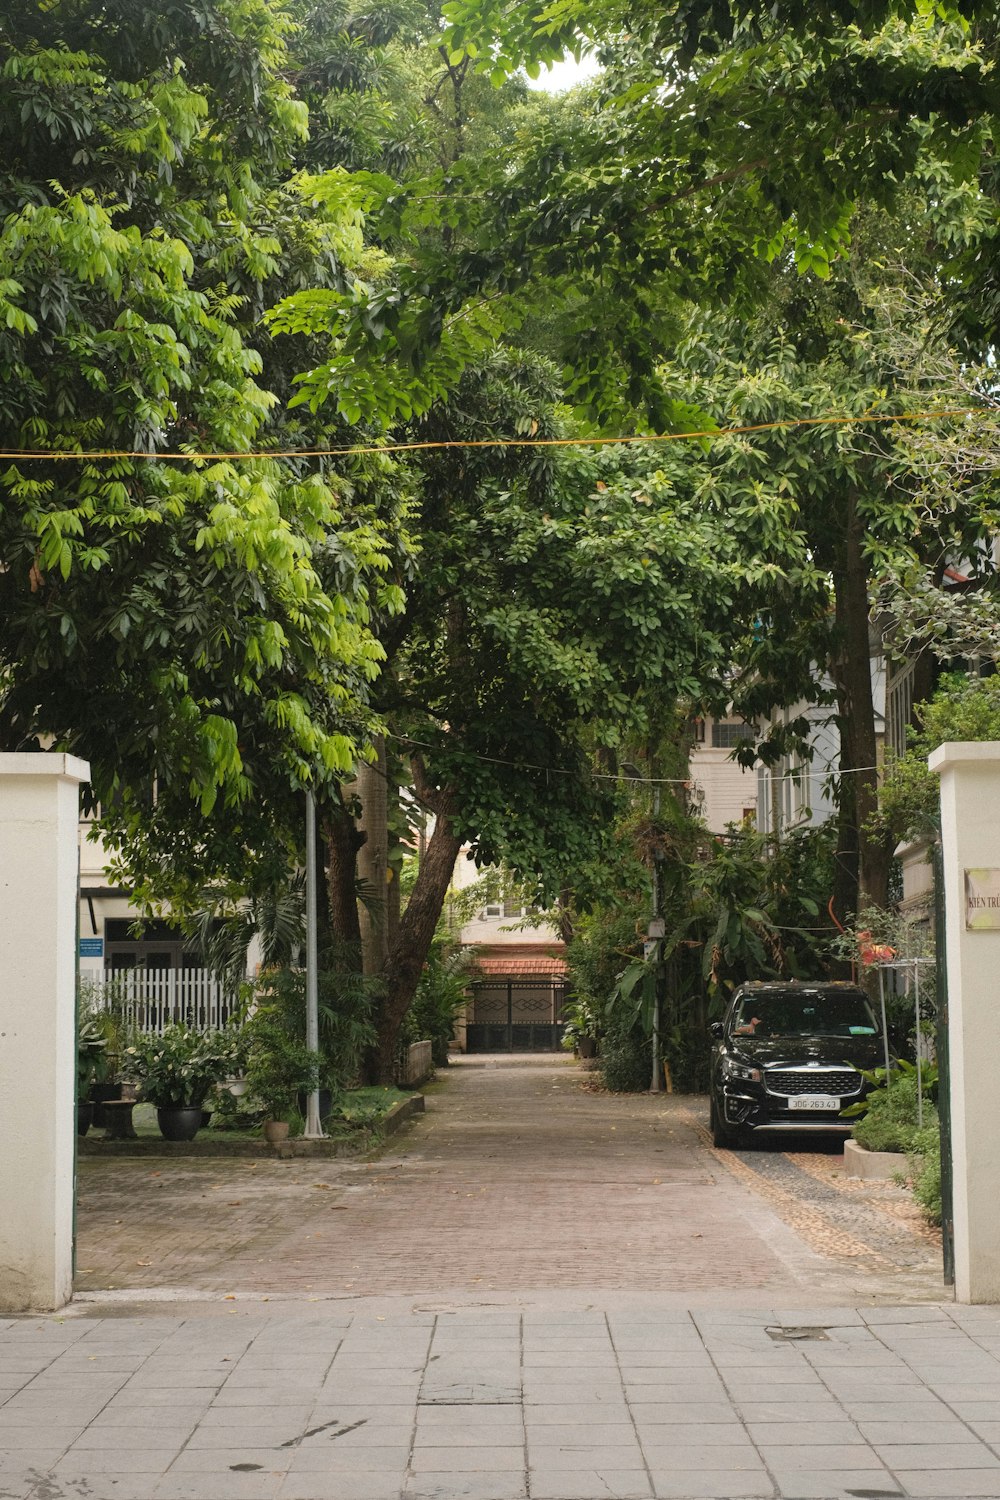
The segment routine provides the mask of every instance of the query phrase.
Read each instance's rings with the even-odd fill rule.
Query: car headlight
[[[762,1079],[762,1073],[761,1069],[729,1057],[725,1057],[722,1062],[722,1071],[725,1078],[749,1082],[760,1083]]]

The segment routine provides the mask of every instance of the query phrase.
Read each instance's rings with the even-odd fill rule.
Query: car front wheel
[[[720,1114],[715,1098],[713,1096],[710,1100],[710,1129],[713,1146],[717,1148],[731,1148],[737,1144],[737,1132],[725,1123]]]

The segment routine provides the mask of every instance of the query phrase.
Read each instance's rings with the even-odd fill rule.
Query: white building
[[[567,996],[564,945],[557,929],[546,923],[536,925],[528,920],[531,913],[516,900],[487,902],[458,930],[459,941],[477,949],[475,976],[470,983],[470,1000],[456,1027],[456,1044],[460,1050],[474,1052],[557,1051],[562,1031],[562,1010]],[[465,889],[476,882],[480,872],[463,854],[457,861],[454,880],[456,889]]]
[[[757,767],[757,825],[762,833],[779,835],[796,828],[819,826],[835,814],[834,779],[840,771],[841,745],[835,706],[820,706],[801,701],[786,708],[776,709],[762,727],[763,731],[803,718],[809,723],[806,738],[810,753],[784,755],[774,767]],[[871,663],[872,687],[877,747],[876,759],[880,764],[886,729],[886,665],[878,637],[873,635]]]
[[[741,767],[732,757],[733,748],[751,732],[743,720],[735,717],[721,718],[706,717],[692,721],[693,740],[689,761],[691,784],[688,802],[713,833],[723,833],[729,824],[743,824],[755,821],[757,814],[757,793],[756,772]]]

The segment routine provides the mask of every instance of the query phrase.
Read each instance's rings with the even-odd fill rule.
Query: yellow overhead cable
[[[967,408],[897,414],[868,414],[787,419],[715,429],[702,429],[676,433],[560,438],[502,437],[473,440],[445,440],[363,445],[321,449],[173,452],[129,450],[53,451],[0,449],[0,459],[17,462],[47,460],[110,460],[133,459],[176,462],[211,462],[261,459],[326,458],[388,454],[447,449],[480,449],[522,447],[576,447],[660,443],[698,439],[709,439],[799,427],[935,421],[946,418],[980,418],[996,416],[997,412],[976,408]]]

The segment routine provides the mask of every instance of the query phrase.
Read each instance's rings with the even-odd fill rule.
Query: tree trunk
[[[390,862],[389,881],[387,892],[387,943],[390,950],[397,939],[401,917],[401,883],[399,877],[399,861],[393,858]],[[400,850],[400,841],[390,835],[390,855],[394,856]],[[398,796],[398,788],[390,786],[390,797]]]
[[[341,957],[335,959],[336,966],[352,967],[346,956],[360,954],[361,936],[356,889],[357,853],[361,837],[349,812],[339,799],[323,808],[322,831],[328,857],[327,882],[329,916],[335,947]]]
[[[377,756],[375,763],[359,762],[354,789],[361,804],[360,837],[357,859],[357,871],[362,898],[359,916],[363,972],[366,977],[376,977],[384,972],[388,955],[387,871],[388,865],[386,752],[384,739],[375,740]]]
[[[422,858],[416,882],[400,921],[397,936],[389,951],[385,969],[385,991],[377,1026],[377,1041],[369,1060],[370,1082],[389,1085],[393,1081],[396,1043],[401,1023],[414,997],[454,873],[455,862],[461,849],[461,841],[452,830],[450,796],[444,794],[437,801],[436,821]]]
[[[571,889],[565,887],[561,892],[555,908],[555,924],[561,940],[566,946],[575,938],[575,932],[573,918],[573,893]]]
[[[891,840],[868,831],[867,824],[878,808],[878,751],[872,690],[869,632],[868,568],[862,549],[862,523],[857,511],[857,496],[850,493],[845,534],[833,571],[836,608],[836,646],[829,666],[836,687],[841,740],[841,790],[835,910],[843,923],[864,904],[886,905],[892,850]]]

